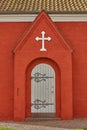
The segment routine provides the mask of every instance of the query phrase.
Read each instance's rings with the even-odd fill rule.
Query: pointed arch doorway
[[[27,88],[26,93],[27,91],[26,104],[26,117],[56,117],[60,117],[60,85],[60,74],[59,69],[55,62],[52,61],[48,59],[38,59],[34,61],[29,65],[27,76]]]

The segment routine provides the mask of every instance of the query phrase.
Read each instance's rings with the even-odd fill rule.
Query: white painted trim
[[[80,21],[79,22],[81,21],[82,22],[87,22],[87,14],[49,14],[49,15],[54,22],[74,22],[72,21],[76,22]],[[34,21],[37,15],[38,14],[8,14],[6,15],[0,15],[0,22],[30,22]]]

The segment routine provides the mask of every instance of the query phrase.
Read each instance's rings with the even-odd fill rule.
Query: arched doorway
[[[44,63],[42,63],[37,65],[32,69],[31,76],[31,112],[33,117],[55,117],[56,110],[55,95],[55,72],[53,68],[49,65]]]
[[[26,91],[26,118],[33,117],[59,117],[57,118],[61,117],[61,103],[60,105],[61,99],[60,81],[61,79],[60,70],[56,63],[53,60],[45,58],[40,58],[31,62],[28,67],[27,70]]]

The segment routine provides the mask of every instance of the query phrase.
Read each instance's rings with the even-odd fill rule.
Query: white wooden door
[[[45,113],[55,113],[55,74],[54,70],[50,65],[46,64],[39,64],[35,66],[32,71],[31,76],[31,113],[40,113],[38,114]]]

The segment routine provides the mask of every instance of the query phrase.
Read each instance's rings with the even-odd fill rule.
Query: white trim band
[[[71,22],[75,21],[76,22],[81,22],[79,21],[83,22],[87,22],[87,14],[49,14],[49,15],[54,22],[64,22],[62,21],[67,22]],[[30,22],[34,21],[37,15],[38,14],[10,14],[8,15],[0,15],[0,22]]]

